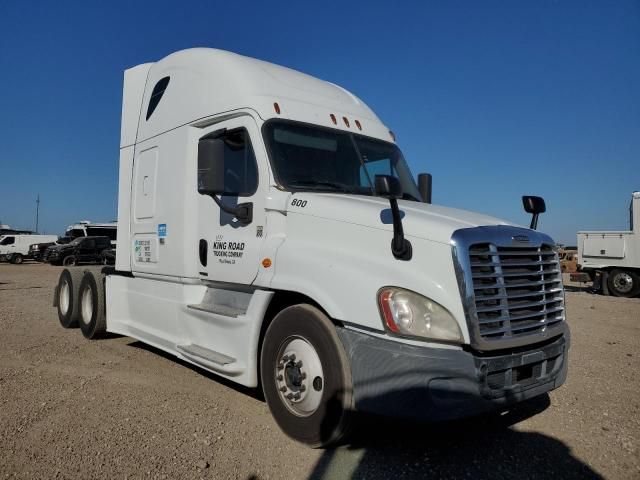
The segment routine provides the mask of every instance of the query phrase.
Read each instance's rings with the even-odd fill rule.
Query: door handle
[[[208,242],[204,239],[200,239],[199,244],[199,259],[202,266],[206,267],[207,265]]]

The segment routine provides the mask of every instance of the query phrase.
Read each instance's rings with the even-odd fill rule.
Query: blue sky
[[[564,243],[574,243],[577,229],[626,229],[630,192],[640,189],[640,1],[507,1],[498,2],[365,2],[121,2],[0,2],[0,222],[23,228],[34,227],[36,194],[42,196],[40,231],[60,233],[68,223],[83,219],[106,220],[116,219],[119,128],[123,70],[136,64],[157,60],[176,50],[196,46],[222,48],[294,68],[344,86],[366,101],[395,133],[414,174],[425,170],[434,174],[434,202],[487,213],[523,224],[529,223],[519,201],[522,194],[537,194],[546,197],[548,212],[541,218],[540,228]]]

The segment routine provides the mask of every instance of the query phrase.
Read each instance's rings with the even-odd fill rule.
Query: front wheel
[[[269,326],[265,335],[261,355],[261,378],[264,394],[272,414],[280,427],[291,438],[314,447],[321,447],[336,443],[347,435],[354,411],[350,368],[346,355],[333,324],[321,311],[310,305],[302,304],[286,308],[277,315]]]
[[[631,271],[619,269],[615,269],[610,272],[608,276],[608,286],[610,291],[614,296],[623,297],[634,297],[640,293],[640,277],[635,273]]]
[[[78,264],[77,259],[77,257],[73,255],[69,255],[63,259],[62,264],[65,266],[75,266]]]
[[[11,258],[11,263],[16,264],[22,264],[23,262],[23,258],[22,254],[16,253],[18,254],[14,254]]]

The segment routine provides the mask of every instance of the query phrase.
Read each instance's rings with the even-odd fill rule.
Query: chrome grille
[[[550,245],[542,245],[538,247],[503,247],[488,243],[470,245],[469,255],[474,295],[475,310],[480,335],[487,339],[496,339],[534,333],[564,320],[564,300],[561,271],[556,255]]]
[[[454,232],[451,239],[453,261],[461,297],[469,330],[471,346],[481,351],[518,347],[547,340],[563,333],[566,329],[562,276],[557,256],[553,250],[554,242],[550,237],[538,231],[505,225],[496,225],[461,229]]]

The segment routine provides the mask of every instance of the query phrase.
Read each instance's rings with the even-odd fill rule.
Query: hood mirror
[[[522,199],[524,210],[528,213],[532,213],[532,218],[530,228],[534,230],[537,229],[538,217],[540,213],[544,213],[546,210],[545,200],[541,197],[535,196],[523,196]]]

